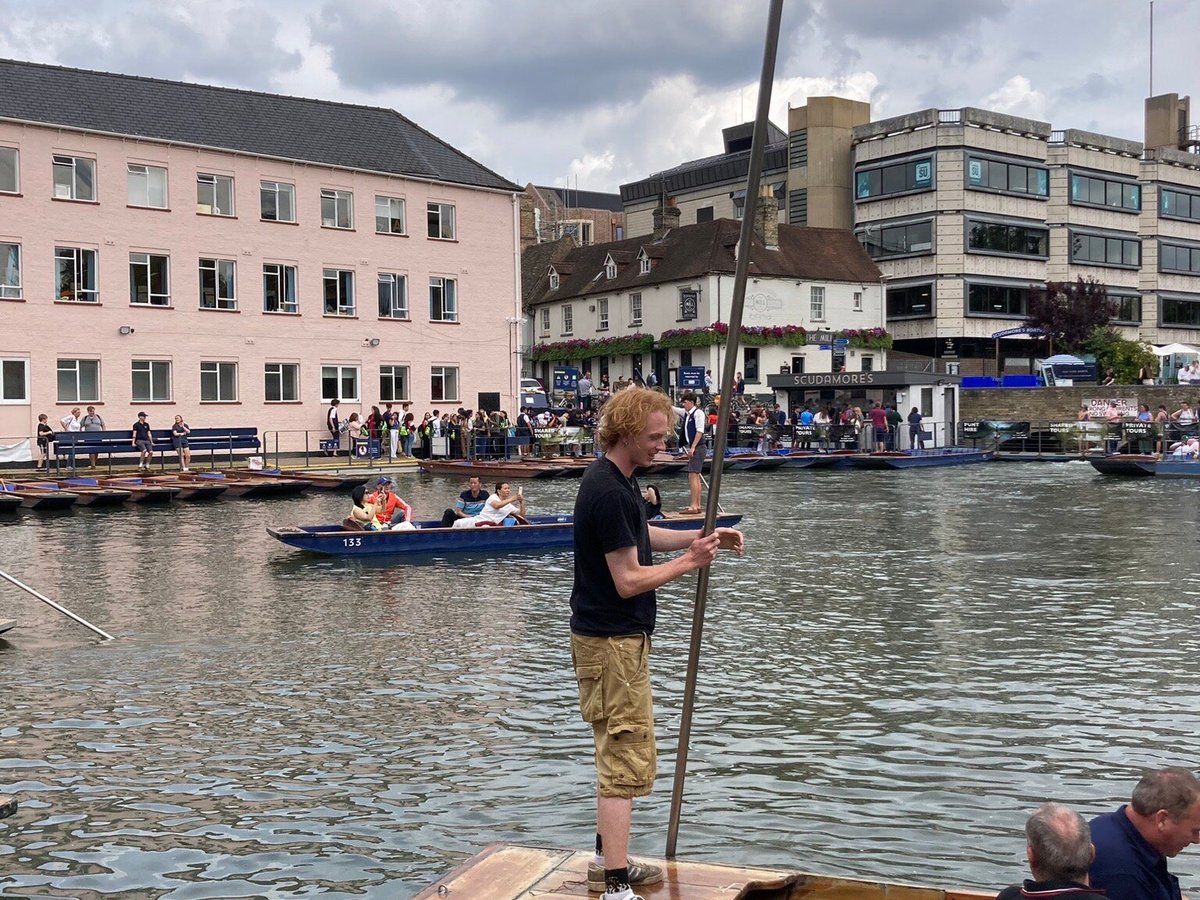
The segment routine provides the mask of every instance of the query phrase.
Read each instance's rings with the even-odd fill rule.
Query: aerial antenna
[[[1150,0],[1149,7],[1150,11],[1149,26],[1150,31],[1149,38],[1149,96],[1154,97],[1153,84],[1153,47],[1154,25],[1154,0]]]

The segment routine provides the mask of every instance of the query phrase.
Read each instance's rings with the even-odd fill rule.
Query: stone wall
[[[1195,408],[1200,404],[1200,385],[1113,385],[1104,387],[1094,384],[1069,387],[1025,389],[962,389],[960,399],[960,417],[961,421],[982,420],[1019,421],[1062,421],[1075,419],[1082,405],[1094,399],[1120,398],[1149,405],[1153,411],[1161,404],[1166,406],[1169,412],[1175,412],[1185,400]]]

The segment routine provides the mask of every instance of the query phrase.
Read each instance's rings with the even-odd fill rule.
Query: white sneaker
[[[626,886],[617,892],[606,891],[601,897],[601,900],[644,900],[641,896],[634,893],[631,887]]]

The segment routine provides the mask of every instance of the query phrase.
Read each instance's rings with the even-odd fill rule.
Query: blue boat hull
[[[573,546],[573,517],[569,515],[531,517],[528,526],[456,528],[443,528],[440,521],[418,522],[415,530],[389,531],[348,531],[337,525],[321,525],[268,528],[268,533],[283,543],[301,550],[328,556],[434,555],[461,552],[492,554],[566,548]],[[703,516],[695,516],[652,521],[651,526],[683,530],[701,527]],[[732,527],[742,519],[740,515],[722,514],[717,521],[718,527]]]
[[[992,451],[982,451],[969,448],[939,448],[941,449],[887,452],[867,454],[858,454],[847,457],[853,467],[867,469],[903,469],[960,465],[978,463],[989,461],[993,455]]]

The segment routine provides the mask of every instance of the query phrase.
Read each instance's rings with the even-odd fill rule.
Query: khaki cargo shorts
[[[578,682],[582,719],[592,725],[595,744],[595,756],[600,796],[631,798],[649,794],[656,774],[656,750],[649,673],[650,638],[645,635],[605,638],[571,634],[572,659]]]

